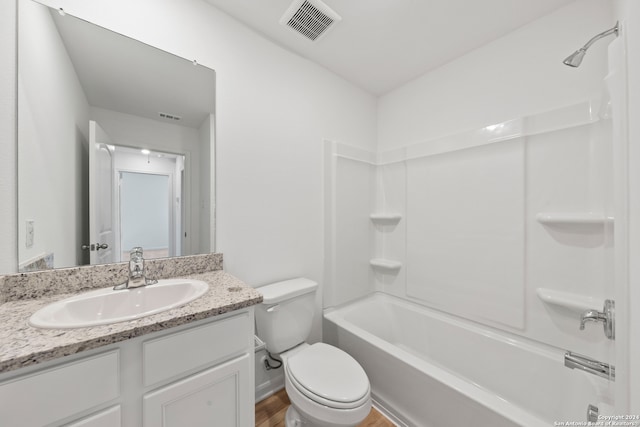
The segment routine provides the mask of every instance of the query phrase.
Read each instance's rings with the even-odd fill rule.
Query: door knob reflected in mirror
[[[101,244],[97,243],[97,244],[86,245],[86,244],[81,246],[82,251],[83,250],[98,251],[102,249],[108,249],[108,244]]]

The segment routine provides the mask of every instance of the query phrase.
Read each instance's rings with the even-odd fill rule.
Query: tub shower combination
[[[616,383],[614,366],[577,353],[584,353],[608,361],[615,360],[614,302],[604,297],[612,294],[613,224],[612,178],[617,144],[610,120],[623,108],[612,80],[624,41],[618,40],[610,45],[609,75],[600,98],[421,143],[374,154],[328,140],[326,147],[327,187],[327,242],[328,268],[323,327],[325,341],[348,352],[362,365],[370,379],[373,402],[400,425],[434,427],[465,426],[548,426],[564,422],[585,423],[615,412]],[[617,25],[598,34],[563,62],[570,67],[579,67],[590,45],[620,31]],[[604,333],[594,325],[584,328],[593,321],[604,324]]]

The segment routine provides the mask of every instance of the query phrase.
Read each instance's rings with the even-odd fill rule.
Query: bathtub
[[[402,425],[436,427],[459,426],[490,427],[513,426],[552,426],[566,421],[585,422],[588,403],[600,406],[600,414],[611,402],[607,398],[613,383],[593,375],[564,367],[564,351],[454,317],[383,293],[375,293],[365,298],[338,308],[327,310],[324,315],[325,340],[351,354],[365,369],[372,385],[372,396],[378,407]]]

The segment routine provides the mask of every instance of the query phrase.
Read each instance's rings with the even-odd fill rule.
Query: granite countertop
[[[179,277],[201,280],[209,283],[209,290],[201,297],[181,307],[131,321],[99,326],[73,329],[41,329],[30,326],[27,321],[33,313],[52,302],[77,294],[77,292],[43,296],[39,298],[8,301],[0,305],[0,373],[10,371],[57,358],[108,345],[157,331],[185,324],[257,304],[262,301],[262,295],[253,288],[231,275],[221,270],[183,275]]]

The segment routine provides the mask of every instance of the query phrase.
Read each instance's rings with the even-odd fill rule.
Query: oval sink
[[[115,290],[111,287],[88,292],[49,304],[32,315],[28,321],[31,326],[50,329],[68,329],[108,324],[132,320],[164,311],[186,304],[202,296],[209,288],[208,284],[202,281],[187,279],[164,279],[155,284],[131,289]]]

